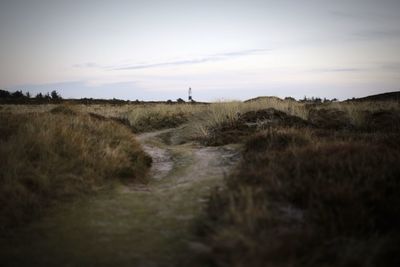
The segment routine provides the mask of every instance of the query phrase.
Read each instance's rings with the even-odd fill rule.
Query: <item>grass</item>
[[[275,125],[280,123],[276,120],[290,121],[294,124],[334,130],[343,129],[349,129],[376,130],[380,128],[384,131],[399,124],[390,121],[398,121],[400,108],[396,102],[334,102],[318,104],[311,104],[269,97],[246,102],[218,102],[207,105],[203,104],[194,105],[190,104],[159,104],[89,105],[65,105],[83,113],[97,114],[103,117],[116,119],[130,126],[137,133],[176,127],[184,124],[188,124],[187,130],[191,139],[197,140],[207,145],[219,145],[231,142],[242,142],[249,133],[270,127],[270,121],[275,119]],[[3,112],[8,111],[14,113],[40,113],[47,112],[56,106],[54,104],[36,106],[32,105],[4,105]],[[260,116],[253,113],[272,109],[277,111],[267,116]],[[254,116],[250,125],[247,120],[249,115]],[[299,123],[300,119],[309,124]],[[298,118],[297,123],[294,123],[294,118]]]
[[[4,229],[22,224],[41,214],[44,209],[60,200],[68,199],[74,196],[96,191],[108,185],[117,178],[128,180],[144,180],[151,160],[143,151],[128,128],[113,121],[107,120],[99,120],[90,116],[61,106],[56,108],[49,112],[19,114],[7,113],[0,113],[0,161],[2,166],[0,170],[0,201],[2,205],[0,211],[0,228]]]
[[[284,101],[277,98],[262,98],[258,100],[247,102],[224,102],[214,103],[208,106],[200,113],[195,114],[193,121],[190,122],[193,138],[198,140],[203,143],[209,145],[220,145],[232,142],[238,142],[243,141],[241,137],[245,136],[254,131],[251,126],[258,128],[260,128],[262,121],[260,120],[249,127],[243,119],[243,115],[256,111],[272,109],[283,113],[289,117],[297,117],[301,119],[307,119],[308,113],[304,104],[293,101]]]
[[[45,206],[48,199],[61,199],[81,192],[92,191],[116,176],[129,177],[146,169],[146,160],[124,123],[137,133],[185,125],[180,143],[191,139],[207,145],[220,145],[230,143],[242,143],[244,147],[241,162],[234,173],[227,177],[224,187],[216,189],[210,197],[203,217],[199,219],[198,236],[212,251],[203,258],[210,266],[398,266],[400,241],[400,198],[397,193],[400,189],[400,108],[396,102],[341,102],[313,104],[269,98],[261,98],[247,102],[221,102],[208,105],[189,105],[148,104],[115,106],[107,105],[42,106],[36,109],[30,106],[24,114],[3,115],[13,111],[14,106],[2,106],[0,161],[10,165],[6,171],[0,172],[3,185],[0,200],[19,199],[20,204],[7,204],[3,210],[8,209],[11,215],[21,209],[24,215]],[[19,221],[18,216],[4,218],[13,218],[13,222]]]
[[[316,109],[325,109],[338,111],[342,113],[342,117],[346,120],[352,125],[356,127],[361,128],[368,124],[371,118],[371,114],[377,113],[383,111],[394,114],[399,114],[400,108],[398,102],[392,101],[370,101],[368,102],[335,102],[322,105],[313,108]]]
[[[134,107],[125,113],[123,116],[129,123],[135,132],[143,132],[162,129],[169,128],[173,128],[188,122],[193,115],[200,112],[204,109],[204,105],[181,104],[177,105],[159,104],[154,104],[152,105],[143,105]]]
[[[397,131],[400,124],[400,109],[398,103],[394,102],[339,102],[315,104],[309,104],[275,98],[262,98],[248,102],[226,102],[214,103],[202,109],[201,112],[194,112],[190,118],[189,123],[193,138],[207,145],[221,145],[233,142],[244,142],[247,136],[263,129],[280,126],[293,126],[299,128],[313,128],[331,130],[335,130],[379,131],[383,132],[388,131]]]
[[[131,128],[134,132],[138,133],[162,129],[169,128],[173,128],[189,121],[194,114],[199,114],[204,110],[206,105],[202,104],[124,104],[120,105],[104,104],[95,104],[91,105],[73,104],[65,103],[61,105],[48,104],[38,105],[2,105],[0,111],[14,114],[41,113],[45,113],[62,108],[69,110],[73,110],[80,113],[89,114],[100,119],[111,119],[122,122]]]
[[[249,135],[245,143],[242,161],[235,172],[226,181],[225,187],[214,192],[210,197],[205,213],[205,217],[200,220],[198,230],[199,236],[212,252],[206,256],[205,260],[214,266],[398,266],[400,259],[399,255],[400,239],[400,179],[400,143],[399,120],[395,120],[391,117],[390,127],[383,130],[378,128],[368,128],[364,123],[356,128],[344,128],[340,127],[335,130],[318,127],[287,128],[278,125]],[[384,111],[376,110],[374,114]]]
[[[256,101],[246,102],[232,101],[234,102],[220,102],[209,104],[161,104],[103,105],[96,104],[92,105],[70,104],[65,104],[61,105],[73,109],[83,113],[89,113],[99,115],[106,118],[115,118],[122,120],[132,128],[137,133],[176,127],[188,123],[190,127],[190,133],[193,139],[202,140],[212,139],[214,134],[218,129],[227,125],[234,125],[238,122],[240,115],[250,111],[272,108],[303,119],[307,119],[308,112],[304,104],[293,101],[283,101],[277,98],[263,98]],[[19,113],[23,114],[30,113],[39,113],[48,112],[57,106],[52,104],[46,105],[3,105],[4,109],[3,112]]]

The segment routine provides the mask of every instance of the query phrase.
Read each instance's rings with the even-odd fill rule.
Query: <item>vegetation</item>
[[[265,125],[246,132],[240,140],[245,143],[242,160],[237,169],[226,181],[225,187],[214,191],[208,202],[205,217],[200,220],[198,232],[204,243],[211,248],[211,253],[205,255],[205,260],[214,266],[398,266],[400,261],[400,207],[400,179],[400,114],[398,105],[391,103],[382,104],[378,102],[352,103],[348,102],[304,106],[308,116],[299,121],[276,112],[260,112],[245,113],[235,118],[236,125],[249,125],[249,119],[260,118],[256,125]],[[221,136],[224,136],[224,128],[220,128]]]
[[[132,108],[121,116],[130,122],[129,123],[135,132],[142,132],[161,129],[168,128],[173,128],[183,124],[187,122],[192,119],[194,115],[200,113],[205,107],[205,105],[200,105],[182,104],[178,105],[160,104],[153,105],[146,105],[136,106]]]
[[[210,105],[193,119],[191,125],[194,138],[207,145],[220,145],[235,142],[242,142],[251,134],[267,128],[281,126],[294,127],[298,128],[305,127],[316,129],[339,130],[351,129],[365,131],[391,131],[399,127],[400,107],[397,102],[364,102],[360,103],[354,102],[334,102],[316,103],[312,104],[288,100],[282,100],[278,98],[266,98],[264,97],[245,102],[227,102],[217,103]]]
[[[55,90],[54,90],[50,93],[46,93],[44,96],[42,93],[38,93],[34,98],[30,98],[32,97],[28,91],[25,95],[20,89],[12,93],[5,90],[0,90],[0,103],[15,104],[36,103],[34,104],[43,103],[59,103],[62,99],[61,95]]]
[[[55,108],[50,112],[24,114],[0,113],[0,200],[2,204],[0,210],[0,228],[6,228],[22,224],[40,214],[42,210],[55,202],[81,194],[96,191],[111,183],[118,177],[125,180],[143,180],[151,160],[142,150],[129,129],[113,121],[107,120],[99,120],[88,115],[83,114],[66,107],[60,106]]]
[[[392,101],[400,102],[400,91],[394,91],[396,92],[391,92],[373,95],[365,97],[354,99],[354,98],[350,101],[356,101],[360,102],[365,101],[371,102],[376,101],[385,101],[394,102]]]
[[[49,203],[78,194],[95,190],[117,177],[140,178],[146,172],[149,161],[136,142],[130,131],[143,132],[175,127],[182,129],[174,137],[181,139],[185,132],[184,141],[195,141],[212,146],[239,143],[243,145],[242,158],[235,171],[227,177],[223,187],[215,189],[208,199],[203,217],[198,219],[197,233],[204,246],[200,246],[206,266],[395,266],[400,265],[400,179],[400,106],[397,99],[389,101],[386,94],[383,101],[367,98],[362,101],[344,101],[313,99],[295,100],[291,98],[262,97],[243,102],[195,103],[174,102],[158,103],[143,103],[139,101],[122,105],[107,104],[85,105],[78,104],[64,105],[19,106],[7,105],[0,106],[0,160],[5,167],[0,170],[0,199],[4,205],[0,213],[2,225],[11,225],[30,218]]]

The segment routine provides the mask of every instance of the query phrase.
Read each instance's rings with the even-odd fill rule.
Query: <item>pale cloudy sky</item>
[[[195,1],[189,0],[65,0],[0,0],[0,88],[11,90],[21,89],[33,93],[57,90],[65,97],[82,97],[160,100],[185,98],[188,87],[192,87],[194,96],[196,100],[245,99],[261,95],[292,96],[299,98],[305,96],[336,97],[342,99],[390,91],[400,90],[400,0],[232,0],[228,1],[210,0]]]

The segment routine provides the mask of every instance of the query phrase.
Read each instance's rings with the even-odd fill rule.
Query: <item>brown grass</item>
[[[216,266],[398,266],[400,249],[400,195],[400,133],[347,131],[331,131],[307,128],[273,128],[253,135],[246,143],[243,154],[243,159],[236,172],[228,179],[224,190],[216,190],[210,198],[206,211],[206,217],[202,219],[199,228],[199,234],[205,243],[212,248],[212,253],[205,258]]]
[[[138,106],[134,107],[124,114],[124,118],[126,118],[135,132],[143,132],[161,129],[169,128],[173,128],[181,125],[189,121],[192,115],[205,107],[202,105],[181,104],[179,105],[157,104],[156,105],[152,104],[153,105],[146,105]]]
[[[210,105],[107,105],[41,106],[35,107],[5,106],[1,109],[0,124],[0,200],[3,205],[0,212],[1,225],[17,224],[32,217],[54,200],[67,198],[81,193],[95,191],[117,177],[140,178],[147,168],[149,162],[124,123],[138,132],[174,127],[184,124],[191,137],[208,145],[218,145],[230,143],[244,143],[243,158],[235,173],[229,176],[224,187],[215,190],[208,202],[205,215],[200,221],[199,235],[212,252],[204,257],[207,262],[215,266],[399,266],[400,215],[400,110],[398,103],[380,102],[308,104],[271,98],[264,98],[249,102],[214,103]]]
[[[2,203],[0,213],[0,224],[1,228],[17,225],[30,220],[53,202],[84,193],[96,191],[119,177],[132,180],[144,179],[151,160],[142,150],[129,129],[113,121],[103,121],[63,108],[58,107],[51,112],[20,114],[0,113],[0,202]]]

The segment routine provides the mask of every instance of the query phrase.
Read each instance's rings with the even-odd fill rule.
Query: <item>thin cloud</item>
[[[400,30],[396,29],[391,29],[393,30],[377,30],[363,31],[357,32],[353,34],[354,36],[360,39],[367,40],[376,39],[374,40],[391,39],[396,39],[400,38]]]
[[[232,58],[250,55],[259,54],[265,53],[270,51],[272,49],[252,49],[250,50],[246,50],[222,53],[212,55],[201,58],[188,59],[184,60],[170,61],[153,63],[149,64],[143,64],[124,66],[111,67],[110,70],[130,70],[143,69],[163,67],[172,66],[188,65],[199,64],[209,62],[213,62],[227,60]]]
[[[399,71],[400,69],[400,62],[385,62],[383,63],[377,63],[373,66],[368,68],[359,68],[351,67],[345,68],[347,67],[340,68],[342,67],[334,68],[323,68],[309,70],[312,72],[317,72],[321,73],[328,72],[358,72],[369,71],[378,70],[395,71]]]
[[[87,63],[75,64],[72,66],[75,68],[101,68],[101,66],[96,63],[92,62],[85,62]]]
[[[361,68],[323,68],[319,69],[315,69],[311,70],[313,72],[356,72],[365,71],[365,69]]]
[[[391,70],[398,71],[400,70],[400,62],[387,62],[380,65],[381,69],[387,70]]]

